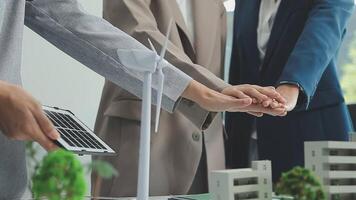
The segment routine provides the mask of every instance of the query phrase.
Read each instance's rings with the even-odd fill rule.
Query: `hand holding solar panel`
[[[79,154],[87,154],[114,155],[115,153],[112,149],[97,136],[85,125],[69,111],[53,107],[42,106],[46,115],[52,122],[58,132],[60,133],[61,137],[56,141],[55,141],[57,145],[65,149],[73,152]]]
[[[149,182],[150,150],[151,113],[151,101],[152,79],[152,74],[157,71],[158,73],[158,80],[156,114],[155,132],[157,132],[159,123],[163,91],[164,77],[163,71],[164,63],[164,57],[168,44],[173,20],[170,20],[165,42],[160,54],[158,55],[151,41],[149,40],[152,52],[143,51],[138,49],[133,49],[129,50],[125,49],[118,49],[117,52],[121,63],[126,67],[133,70],[139,71],[144,73],[144,77],[142,101],[141,126],[140,133],[140,143],[139,162],[138,185],[137,200],[148,200],[149,192]]]

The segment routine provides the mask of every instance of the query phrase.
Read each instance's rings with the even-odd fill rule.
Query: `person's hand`
[[[273,108],[271,107],[266,107],[261,104],[251,104],[251,105],[244,108],[243,111],[247,113],[257,117],[261,117],[265,114],[273,116],[285,116],[287,115],[287,111],[285,106],[283,105],[280,107]]]
[[[236,94],[236,97],[228,95],[223,94],[210,89],[207,87],[194,80],[188,85],[182,96],[183,97],[193,101],[200,105],[203,108],[209,111],[218,112],[222,112],[226,111],[233,112],[240,112],[246,107],[252,104],[252,98],[246,95],[240,94]]]
[[[271,86],[269,87],[263,87],[255,85],[243,84],[245,85],[240,85],[232,86],[225,88],[221,93],[238,98],[242,98],[251,97],[253,100],[253,104],[242,109],[243,112],[246,112],[257,117],[261,117],[265,113],[274,116],[286,116],[286,109],[285,107],[286,99],[277,92],[275,88]]]
[[[273,108],[280,107],[284,104],[286,103],[286,99],[277,92],[275,88],[271,86],[267,87],[263,87],[255,85],[245,84],[241,84],[243,85],[238,85],[227,87],[220,93],[238,98],[245,98],[250,97],[253,99],[253,103],[255,104],[259,103],[263,105],[264,107],[268,107],[270,106]]]
[[[297,104],[298,99],[299,95],[299,87],[295,85],[289,84],[284,84],[279,86],[278,86],[276,90],[277,90],[278,94],[279,93],[285,98],[287,102],[286,103],[286,108],[288,112],[293,110]]]
[[[0,129],[8,138],[18,140],[32,140],[36,141],[43,147],[48,151],[56,149],[58,147],[50,140],[57,140],[60,136],[49,119],[45,115],[40,104],[24,90],[21,87],[6,83],[7,82],[0,81]]]

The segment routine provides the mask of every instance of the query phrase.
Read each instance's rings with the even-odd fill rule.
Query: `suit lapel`
[[[181,34],[180,32],[182,42],[184,47],[185,52],[194,62],[195,60],[195,49],[191,39],[189,35],[188,29],[181,12],[176,0],[168,0],[171,2],[171,6],[174,18],[175,18],[175,22],[178,27],[184,35],[183,37]]]
[[[193,0],[193,9],[195,32],[195,47],[197,55],[197,59],[199,63],[203,63],[211,58],[214,51],[214,45],[216,41],[216,35],[221,27],[217,27],[219,21],[221,16],[221,9],[219,6],[220,1],[214,0]]]

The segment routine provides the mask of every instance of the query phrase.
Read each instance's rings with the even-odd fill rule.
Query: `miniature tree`
[[[82,200],[84,197],[86,189],[86,185],[84,176],[84,172],[83,168],[81,164],[72,153],[64,150],[60,150],[53,152],[49,153],[42,161],[38,167],[32,179],[33,183],[32,191],[35,199],[39,199],[44,197],[50,200],[60,200],[64,199],[69,200]]]
[[[288,172],[282,174],[280,181],[277,185],[276,189],[276,193],[282,195],[288,195],[292,196],[297,200],[326,200],[326,195],[319,180],[316,177],[310,170],[300,167],[296,167]]]

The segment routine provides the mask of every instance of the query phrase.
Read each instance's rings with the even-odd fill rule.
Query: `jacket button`
[[[201,138],[200,133],[194,132],[192,135],[193,140],[196,141],[200,141],[200,136]]]

